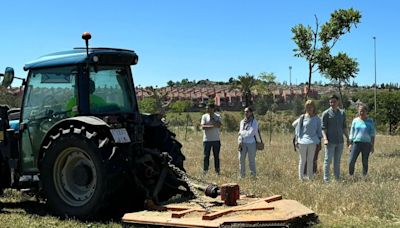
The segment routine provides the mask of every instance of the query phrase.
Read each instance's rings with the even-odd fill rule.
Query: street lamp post
[[[375,36],[373,37],[374,43],[374,73],[375,83],[374,98],[374,102],[375,106],[374,104],[375,114],[375,118],[376,120],[377,110],[377,82],[376,78],[377,79],[376,62],[376,38]]]

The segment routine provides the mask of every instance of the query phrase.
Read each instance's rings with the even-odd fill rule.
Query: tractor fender
[[[110,127],[106,122],[99,118],[94,116],[79,116],[75,117],[72,117],[61,120],[52,126],[43,138],[40,148],[39,161],[43,158],[44,151],[46,150],[51,142],[52,138],[56,137],[60,134],[63,134],[63,131],[72,131],[75,129],[79,129],[84,130],[90,132],[95,132],[99,133],[106,134],[106,136],[111,136]]]

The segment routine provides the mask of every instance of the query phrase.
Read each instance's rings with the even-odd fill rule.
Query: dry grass
[[[291,135],[273,135],[271,146],[267,144],[267,150],[257,154],[257,164],[258,176],[256,180],[249,178],[238,180],[238,167],[236,133],[222,133],[221,161],[222,175],[216,176],[213,172],[212,160],[209,174],[205,177],[202,176],[202,133],[195,131],[190,132],[185,140],[185,130],[176,130],[178,139],[183,143],[186,160],[185,166],[190,176],[219,184],[230,182],[238,182],[245,193],[251,193],[260,196],[266,196],[281,194],[284,198],[297,200],[313,210],[319,215],[321,222],[320,227],[400,227],[400,137],[378,136],[377,141],[376,152],[370,157],[370,169],[368,178],[364,179],[360,177],[361,166],[360,157],[357,162],[356,171],[358,178],[351,180],[347,177],[347,165],[348,151],[344,152],[342,159],[342,168],[343,180],[339,182],[334,181],[327,184],[323,184],[321,172],[323,153],[319,158],[319,173],[314,181],[300,182],[297,177],[297,169],[298,155],[292,150]],[[61,220],[48,214],[44,205],[22,199],[20,194],[13,191],[7,191],[5,196],[0,201],[0,207],[4,208],[0,214],[0,227],[120,227],[119,222],[99,223],[85,223],[74,220]],[[266,132],[263,139],[267,139]]]
[[[221,155],[221,176],[216,176],[213,172],[212,160],[210,164],[210,173],[205,177],[205,181],[221,184],[228,182],[238,182],[244,192],[264,196],[279,194],[285,198],[297,200],[313,210],[319,215],[322,227],[361,226],[365,227],[388,226],[400,227],[400,136],[377,136],[376,152],[370,158],[368,178],[361,178],[361,157],[357,160],[356,173],[356,179],[350,179],[347,173],[348,167],[347,163],[348,151],[344,151],[342,156],[341,169],[343,179],[339,181],[333,181],[327,184],[322,182],[322,174],[323,152],[319,153],[318,174],[315,180],[302,182],[298,181],[298,154],[292,150],[291,135],[273,135],[271,144],[267,146],[267,150],[256,154],[258,178],[254,180],[249,177],[244,179],[238,179],[238,166],[236,133],[223,133],[221,140],[222,144]],[[192,132],[184,141],[184,132],[177,130],[178,137],[184,145],[184,152],[187,158],[186,167],[188,174],[196,178],[201,178],[202,152],[201,132]]]

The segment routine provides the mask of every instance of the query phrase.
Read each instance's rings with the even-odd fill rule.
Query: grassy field
[[[257,154],[257,165],[258,177],[256,181],[250,178],[238,180],[238,165],[236,147],[236,134],[230,133],[222,135],[222,149],[221,153],[222,175],[218,176],[211,174],[206,177],[207,181],[220,184],[234,181],[240,183],[241,189],[248,193],[253,193],[259,196],[268,196],[279,194],[285,198],[297,200],[313,210],[319,215],[322,227],[379,227],[386,226],[400,227],[400,137],[378,136],[375,152],[370,158],[370,166],[368,178],[361,178],[361,156],[357,162],[356,171],[356,179],[350,179],[347,174],[348,167],[347,165],[348,153],[346,149],[343,154],[341,168],[343,180],[339,181],[333,181],[327,184],[323,183],[321,170],[323,158],[323,153],[319,155],[318,174],[315,180],[302,182],[298,181],[298,154],[292,150],[291,135],[273,135],[271,143],[266,150]],[[201,172],[202,147],[201,140],[201,132],[192,133],[185,141],[178,130],[178,137],[182,138],[187,158],[186,166],[190,175],[200,178]]]
[[[370,170],[367,178],[361,178],[361,164],[360,157],[357,162],[355,179],[348,178],[347,171],[348,150],[344,151],[342,159],[342,173],[343,179],[339,181],[333,181],[327,184],[323,183],[321,169],[322,165],[323,153],[319,157],[318,175],[315,180],[311,181],[300,182],[297,177],[298,155],[293,150],[291,143],[291,135],[273,135],[271,144],[267,144],[267,150],[256,154],[258,176],[256,180],[250,178],[238,179],[238,170],[236,133],[222,133],[221,166],[221,176],[215,176],[212,168],[205,178],[201,176],[202,156],[202,133],[197,131],[190,131],[185,139],[185,131],[176,129],[177,136],[184,146],[184,152],[187,158],[185,166],[190,176],[219,184],[230,182],[238,182],[244,192],[254,194],[258,196],[268,196],[279,194],[285,198],[297,200],[316,212],[319,216],[321,223],[317,226],[324,227],[400,227],[400,136],[378,136],[375,152],[370,158]],[[106,223],[84,223],[74,220],[61,220],[48,214],[44,204],[37,203],[14,191],[8,190],[3,198],[1,198],[0,227],[121,227],[118,221]],[[268,138],[264,133],[264,141]]]

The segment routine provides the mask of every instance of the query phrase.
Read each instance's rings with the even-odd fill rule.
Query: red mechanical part
[[[221,200],[224,200],[225,205],[230,206],[235,206],[237,205],[237,201],[240,197],[240,189],[238,184],[234,183],[229,183],[221,186]]]

